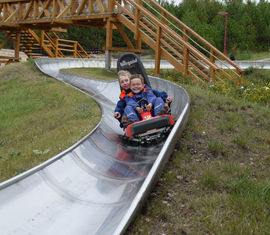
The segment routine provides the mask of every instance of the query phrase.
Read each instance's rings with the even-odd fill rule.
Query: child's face
[[[125,76],[120,76],[119,78],[120,86],[124,89],[126,90],[129,89],[130,85],[130,83],[129,85],[130,81],[129,77]]]
[[[132,78],[130,85],[130,89],[131,89],[134,94],[135,92],[135,94],[140,92],[143,88],[143,85],[140,78],[134,78],[133,80]]]

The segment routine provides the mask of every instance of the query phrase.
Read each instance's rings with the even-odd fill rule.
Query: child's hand
[[[149,111],[152,109],[152,103],[148,103],[150,104],[146,105],[146,110]]]
[[[121,117],[121,114],[118,112],[114,112],[114,118],[118,118],[117,119]]]
[[[173,98],[168,96],[166,100],[166,103],[171,103],[173,100]]]
[[[142,113],[143,111],[143,107],[136,107],[136,111],[139,113]]]

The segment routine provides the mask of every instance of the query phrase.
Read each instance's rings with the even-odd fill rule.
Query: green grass
[[[101,117],[101,112],[99,107],[96,102],[89,97],[66,85],[42,74],[35,67],[31,61],[27,63],[18,63],[5,66],[0,69],[0,139],[0,181],[5,180],[37,165],[41,163],[69,147],[88,133],[99,121]]]
[[[183,136],[176,145],[175,152],[166,166],[160,179],[143,209],[143,212],[130,227],[128,234],[143,234],[147,233],[154,234],[267,234],[270,225],[269,218],[270,214],[269,199],[269,183],[270,171],[269,150],[270,146],[266,141],[270,134],[270,109],[260,105],[229,99],[223,95],[218,95],[214,92],[193,86],[183,84],[191,96],[191,110],[189,122]],[[230,128],[225,128],[220,132],[217,123],[231,123]],[[169,190],[173,196],[168,198]],[[162,217],[157,213],[162,210]],[[171,175],[176,175],[173,181]],[[259,121],[255,118],[260,115]],[[165,204],[159,203],[166,200]]]
[[[117,74],[116,69],[108,70],[101,68],[94,68],[96,69],[88,68],[73,68],[69,69],[61,69],[60,71],[64,73],[68,73],[83,77],[87,77],[92,78],[103,80],[112,80],[117,79]]]
[[[245,51],[243,52],[237,52],[235,55],[236,60],[257,60],[266,59],[270,58],[270,52],[255,52]]]

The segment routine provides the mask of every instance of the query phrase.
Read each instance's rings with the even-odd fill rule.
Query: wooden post
[[[113,0],[108,0],[108,12],[113,12],[114,9]]]
[[[92,13],[93,12],[93,8],[94,0],[89,0],[88,9],[89,13]]]
[[[58,11],[57,0],[53,0],[52,12],[52,16],[55,17],[57,16]]]
[[[106,43],[105,52],[106,56],[105,61],[105,67],[106,69],[110,69],[111,67],[111,56],[112,40],[112,23],[110,17],[108,20],[107,18],[106,31]]]
[[[38,8],[38,1],[34,1],[33,8],[33,14],[34,18],[37,18],[38,16],[38,11],[39,13]]]
[[[160,68],[161,52],[161,40],[162,30],[160,26],[158,24],[157,27],[156,41],[156,45],[155,62],[155,76],[158,76],[160,72]],[[166,24],[166,16],[165,12],[162,12],[162,17],[161,22],[162,24]]]
[[[160,26],[159,25],[157,29],[156,40],[156,45],[155,62],[155,76],[158,76],[160,72],[160,67],[161,51],[161,36],[162,30]]]
[[[41,30],[40,42],[40,46],[43,46],[44,42],[44,34],[45,34],[44,30]]]
[[[21,36],[20,32],[16,32],[16,38],[14,42],[15,43],[14,47],[15,49],[14,54],[15,52],[14,56],[16,61],[19,61],[19,57],[20,45],[20,36]]]
[[[58,43],[59,43],[57,38],[55,41],[55,57],[58,57]]]
[[[184,46],[183,51],[183,60],[184,70],[184,74],[187,75],[189,74],[188,65],[189,56],[189,52],[186,46]],[[184,41],[188,42],[188,32],[185,28],[184,30],[184,34],[183,37]]]
[[[135,44],[136,50],[137,48],[140,52],[141,51],[141,47],[142,41],[141,39],[139,26],[141,15],[140,11],[137,9],[136,8],[135,17],[135,33],[134,37],[135,41],[136,46]],[[137,4],[142,5],[142,0],[138,0]]]
[[[212,78],[214,82],[216,79],[215,72],[213,68],[211,66],[210,69],[210,80]],[[210,54],[210,61],[213,63],[215,63],[215,55],[213,50],[211,47]]]
[[[3,18],[6,19],[7,19],[8,15],[9,15],[8,10],[8,5],[6,4],[4,4],[3,14]]]
[[[77,53],[77,42],[75,42],[74,45],[74,50],[73,57],[76,58],[77,56],[76,57]]]
[[[19,2],[19,6],[17,7],[19,7],[18,16],[17,15],[18,19],[21,19],[23,15],[23,9],[22,4],[23,3]]]

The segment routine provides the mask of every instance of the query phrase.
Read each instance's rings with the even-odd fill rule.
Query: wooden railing
[[[61,39],[56,33],[52,31],[50,32],[42,30],[40,34],[40,36],[35,32],[34,31],[29,29],[28,31],[27,31],[38,44],[46,53],[49,57],[62,57],[62,58],[66,57],[64,53],[63,54],[64,51],[68,52],[72,52],[73,57],[76,58],[89,58],[89,56],[80,44],[76,41]]]
[[[66,57],[64,52],[71,52],[73,56],[73,58],[89,58],[89,56],[87,53],[80,44],[76,41],[64,39],[59,38],[59,37],[55,32],[51,31],[52,32],[42,31],[41,34],[41,46],[45,46],[51,49],[52,53],[51,57],[62,57],[62,58]]]
[[[59,57],[59,53],[67,52],[71,52],[73,54],[73,58],[84,58],[84,56],[87,58],[89,58],[88,54],[86,52],[80,44],[76,41],[69,40],[57,38],[55,42],[55,57]]]
[[[80,21],[85,19],[90,20],[97,17],[91,17],[91,14],[101,13],[105,14],[108,13],[108,0],[91,0],[89,1],[83,0],[29,0],[0,0],[0,21],[1,27],[9,27],[13,25],[18,27],[23,24],[27,25],[32,26],[37,23],[46,25],[47,24],[55,24],[59,23],[63,25],[64,24],[73,24],[72,20],[78,20]]]
[[[49,57],[54,57],[54,54],[52,49],[53,49],[51,45],[53,44],[49,43],[44,43],[45,39],[44,41],[44,35],[45,35],[44,31],[41,31],[41,35],[39,36],[32,30],[28,29],[30,30],[28,30],[29,32],[32,36],[38,43],[40,46],[46,53]]]
[[[122,13],[117,15],[118,20],[127,27],[134,33],[134,38],[138,40],[140,39],[147,43],[156,53],[155,56],[156,63],[160,63],[160,58],[162,57],[169,61],[176,69],[185,74],[191,75],[199,81],[204,80],[209,81],[219,79],[221,80],[225,78],[239,80],[243,71],[243,70],[221,52],[179,20],[153,0],[141,1],[125,0],[121,2],[115,1],[114,3],[117,7]],[[224,61],[235,69],[222,69],[215,64],[216,59],[224,63]],[[159,74],[159,68],[154,72]]]
[[[142,52],[142,40],[155,51],[155,75],[159,74],[161,57],[173,65],[179,71],[184,74],[190,75],[198,81],[210,81],[227,79],[240,80],[243,70],[221,52],[165,9],[159,5],[155,0],[80,0],[76,1],[68,0],[26,0],[0,0],[0,30],[4,30],[18,32],[26,28],[42,28],[49,32],[52,27],[67,28],[71,26],[84,26],[106,28],[106,42],[105,51],[112,51],[114,50],[125,51],[129,50],[138,53]],[[65,52],[73,52],[73,57],[89,56],[77,42],[57,38],[56,36],[45,34],[40,38],[36,35],[34,36],[50,57],[60,56],[64,57]],[[129,48],[114,48],[112,45],[112,32],[114,28],[118,30]],[[134,33],[135,46],[125,33],[122,24]],[[215,64],[217,60],[229,67],[223,69]],[[16,57],[18,57],[18,46],[16,46]],[[19,43],[19,34],[16,39]]]

